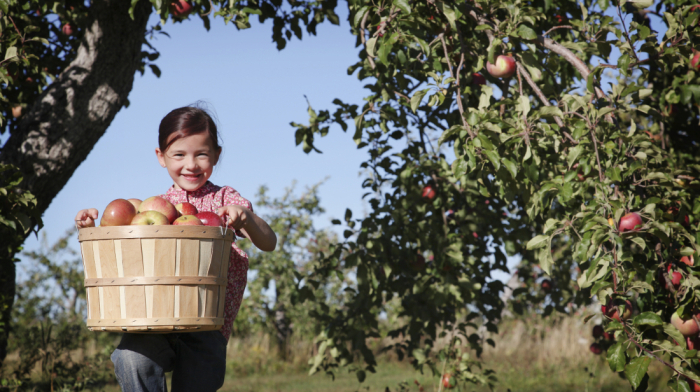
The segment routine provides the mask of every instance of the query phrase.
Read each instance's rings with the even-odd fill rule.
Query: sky
[[[358,50],[345,17],[341,15],[341,27],[325,23],[317,27],[317,36],[305,35],[301,41],[295,38],[280,52],[271,38],[271,22],[261,25],[254,19],[251,29],[241,31],[217,18],[212,19],[211,30],[207,32],[198,16],[176,25],[169,20],[164,29],[171,37],[160,35],[151,43],[161,54],[155,62],[162,72],[160,79],[148,69],[143,76],[137,73],[129,99],[130,105],[120,111],[106,132],[45,212],[40,237],[45,234],[50,245],[72,226],[76,214],[80,209],[95,207],[101,212],[110,201],[119,198],[146,198],[164,193],[173,183],[166,170],[159,165],[155,153],[158,126],[163,116],[173,109],[203,100],[215,111],[223,141],[223,155],[211,178],[213,184],[231,186],[253,202],[260,186],[267,186],[271,197],[281,196],[295,181],[298,195],[307,187],[325,180],[319,192],[322,205],[328,212],[314,221],[318,228],[329,227],[331,219],[343,217],[346,208],[351,208],[358,217],[364,210],[359,166],[366,155],[352,141],[352,130],[345,133],[338,127],[332,127],[328,136],[316,140],[317,147],[323,152],[306,154],[295,144],[294,129],[289,122],[308,123],[307,98],[315,110],[332,109],[332,99],[361,104],[365,93],[356,75],[347,76],[347,68],[356,61]],[[41,243],[32,234],[25,243],[25,250],[37,249]],[[72,247],[80,248],[76,238]]]

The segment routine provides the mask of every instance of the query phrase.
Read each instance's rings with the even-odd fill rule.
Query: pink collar
[[[170,187],[166,193],[167,196],[175,198],[183,197],[187,200],[187,196],[198,198],[202,197],[209,193],[216,191],[216,186],[209,181],[207,181],[203,186],[191,192],[185,190],[179,189],[174,188],[174,185]]]

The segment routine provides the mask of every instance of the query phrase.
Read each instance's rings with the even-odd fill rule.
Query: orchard
[[[350,0],[343,4],[359,49],[357,61],[347,69],[367,86],[364,102],[334,102],[335,108],[309,110],[308,124],[293,123],[295,140],[306,153],[319,152],[314,139],[349,128],[350,146],[367,152],[364,184],[369,212],[360,218],[348,210],[339,225],[344,238],[319,251],[319,260],[306,270],[285,277],[293,306],[312,306],[309,316],[318,324],[317,354],[310,364],[311,373],[353,370],[361,381],[379,365],[367,341],[385,337],[393,342],[387,349],[450,386],[496,383],[496,377],[480,359],[505,310],[570,313],[599,301],[596,325],[590,353],[604,356],[611,370],[625,377],[634,390],[646,390],[650,361],[657,361],[673,372],[668,384],[674,391],[688,391],[700,382],[696,345],[700,321],[700,273],[693,261],[699,248],[700,192],[698,146],[700,131],[700,11],[693,1],[530,1]],[[0,165],[14,175],[1,178],[2,230],[18,240],[3,253],[3,277],[14,276],[13,257],[22,240],[36,227],[40,216],[127,101],[135,72],[149,68],[158,75],[156,48],[141,49],[144,37],[161,31],[162,24],[147,32],[145,23],[152,12],[177,23],[221,17],[239,29],[251,27],[249,18],[273,19],[273,40],[281,50],[289,39],[315,33],[318,23],[338,23],[335,1],[274,0],[245,3],[214,0],[183,2],[78,2],[45,0],[2,3],[1,131],[10,135],[0,151]],[[509,272],[508,257],[522,256],[511,304],[500,298],[506,285],[492,276],[495,271]],[[321,290],[333,278],[347,283],[342,296],[329,303]],[[388,311],[401,321],[384,328],[378,319]],[[12,283],[3,278],[1,295],[14,295]],[[72,104],[81,97],[93,97],[104,104]],[[93,79],[70,71],[80,65]],[[115,72],[96,72],[107,63]],[[96,51],[77,50],[93,44]],[[112,91],[98,89],[108,83]]]

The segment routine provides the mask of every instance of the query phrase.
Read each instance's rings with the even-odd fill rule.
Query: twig
[[[464,116],[464,109],[461,94],[461,89],[459,83],[459,79],[455,77],[447,47],[444,37],[444,33],[440,33],[439,37],[442,44],[443,49],[444,53],[451,76],[455,79],[457,87],[457,102],[461,120],[462,120],[462,124],[469,134],[470,138],[475,138],[473,131],[467,122]]]
[[[628,43],[636,61],[637,61],[638,63],[639,59],[635,51],[630,38],[629,35],[624,19],[621,14],[621,9],[620,4],[618,1],[617,7],[618,15],[623,26],[624,31],[627,42]]]
[[[544,106],[551,106],[551,103],[547,99],[539,88],[534,82],[529,74],[525,68],[520,62],[515,62],[519,73],[522,74],[525,79],[540,100]],[[564,123],[558,116],[554,116],[554,120],[560,128],[564,128]],[[571,136],[567,134],[571,140],[575,142]]]
[[[363,18],[360,25],[360,33],[361,41],[367,53],[367,57],[373,70],[375,70],[376,66],[372,57],[368,51],[367,50],[366,40],[365,33],[365,26],[369,13],[368,11],[363,17]]]
[[[543,34],[545,36],[549,35],[550,33],[551,32],[558,29],[573,29],[573,26],[567,25],[564,25],[560,26],[556,26],[552,28]]]

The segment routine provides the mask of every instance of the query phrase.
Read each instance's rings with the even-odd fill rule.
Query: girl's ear
[[[223,148],[219,147],[216,152],[215,160],[214,161],[213,165],[215,165],[217,164],[221,154]]]
[[[164,168],[166,167],[164,156],[163,152],[161,152],[160,148],[156,148],[155,151],[156,155],[161,166]]]

